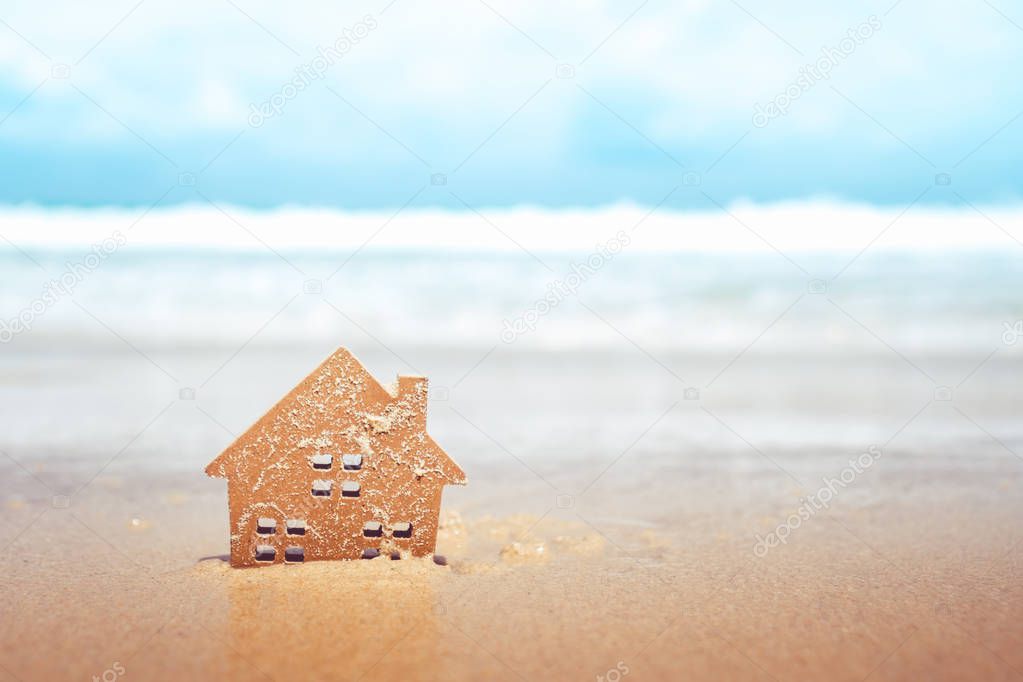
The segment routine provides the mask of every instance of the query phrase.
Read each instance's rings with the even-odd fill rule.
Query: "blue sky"
[[[932,4],[914,0],[857,3],[728,1],[532,3],[493,1],[310,3],[303,10],[253,0],[107,2],[100,9],[62,0],[44,9],[26,3],[0,8],[0,204],[145,206],[213,201],[257,208],[298,205],[381,211],[407,205],[447,207],[592,207],[624,202],[698,209],[745,200],[763,203],[818,198],[900,207],[910,204],[1016,204],[1023,192],[1023,89],[1018,87],[1023,57],[1023,6],[1003,0]],[[783,114],[753,118],[786,91],[792,95]],[[280,108],[269,117],[252,115],[275,96]],[[828,78],[806,77],[808,64],[821,69],[827,58]],[[330,62],[315,60],[330,45],[341,46]],[[286,85],[304,77],[305,87],[291,92]]]

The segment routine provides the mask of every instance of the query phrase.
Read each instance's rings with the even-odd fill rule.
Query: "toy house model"
[[[208,476],[227,478],[230,519],[230,564],[237,567],[315,560],[371,558],[384,554],[392,556],[425,556],[434,553],[443,486],[466,484],[465,472],[426,433],[427,378],[400,375],[393,387],[383,388],[349,351],[339,349],[206,467]]]

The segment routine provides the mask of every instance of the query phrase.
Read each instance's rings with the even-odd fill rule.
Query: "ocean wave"
[[[90,269],[84,268],[84,250],[35,248],[29,252],[1,251],[0,321],[10,329],[45,296],[48,287],[71,271],[79,277],[63,296],[59,291],[14,340],[20,345],[78,342],[91,344],[118,343],[117,336],[151,347],[235,345],[248,338],[259,344],[315,344],[356,335],[390,346],[483,347],[510,343],[525,349],[605,349],[630,344],[661,352],[738,352],[755,341],[757,352],[888,352],[886,344],[907,352],[954,352],[993,348],[1023,315],[1019,292],[1023,277],[1011,254],[993,250],[954,254],[870,251],[852,260],[848,253],[803,254],[801,272],[777,253],[655,253],[623,251],[593,267],[584,254],[504,252],[440,253],[435,250],[366,249],[323,253],[139,248],[129,242]]]

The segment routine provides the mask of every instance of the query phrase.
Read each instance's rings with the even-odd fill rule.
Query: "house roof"
[[[392,457],[414,469],[418,475],[435,478],[439,484],[465,484],[465,473],[426,432],[426,378],[401,376],[392,387],[384,388],[347,349],[341,348],[328,358],[210,463],[205,470],[210,477],[225,477],[253,475],[301,450],[310,455],[321,449],[336,450],[335,441],[360,444],[362,452],[369,452],[384,436],[391,449],[395,442],[400,452],[387,451]]]

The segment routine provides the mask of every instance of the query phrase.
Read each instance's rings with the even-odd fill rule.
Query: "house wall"
[[[241,567],[284,562],[286,547],[303,547],[305,561],[349,559],[359,559],[366,548],[378,549],[383,556],[394,551],[413,556],[427,556],[435,550],[442,485],[437,480],[425,477],[417,478],[407,470],[382,472],[368,468],[362,476],[342,470],[320,471],[310,468],[298,476],[290,476],[285,488],[270,482],[264,484],[261,495],[253,496],[251,482],[229,481],[229,501],[231,513],[231,565]],[[331,496],[327,497],[312,496],[313,480],[329,480],[332,484]],[[340,484],[346,480],[359,480],[361,487],[359,497],[343,497]],[[305,535],[288,535],[286,529],[287,519],[298,519],[306,521]],[[271,545],[276,551],[272,562],[256,561],[256,548],[260,545]],[[276,520],[275,533],[260,534],[256,526],[261,516]],[[379,537],[366,537],[362,529],[367,521],[381,522],[383,534]],[[393,525],[402,522],[412,523],[411,538],[394,537]]]

